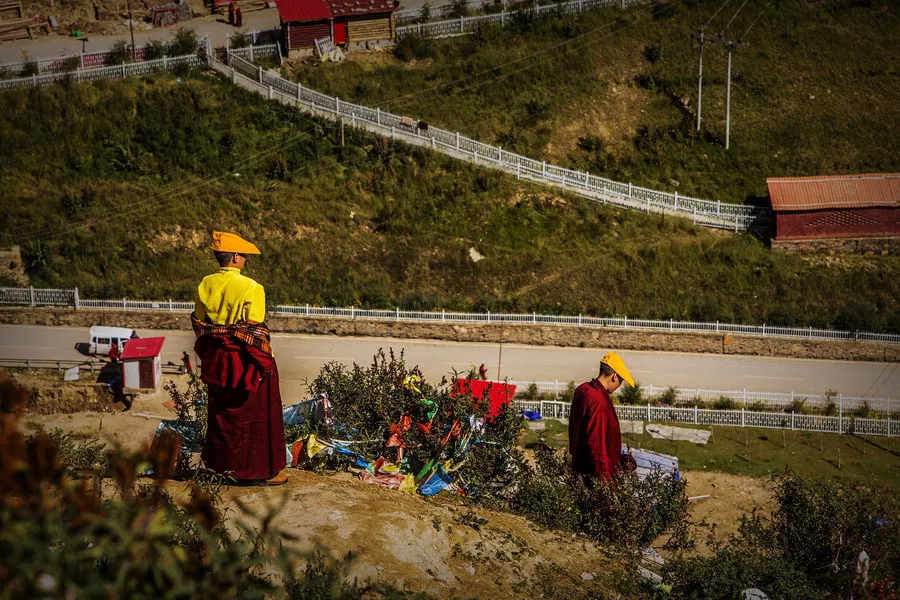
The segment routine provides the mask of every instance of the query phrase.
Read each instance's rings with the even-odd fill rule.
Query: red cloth
[[[201,360],[201,379],[209,386],[207,434],[201,456],[208,468],[236,479],[269,479],[286,467],[284,427],[277,366],[273,357],[259,349],[228,335],[203,335],[198,338],[194,348]]]
[[[206,334],[197,338],[194,350],[201,359],[201,380],[211,386],[254,392],[259,388],[266,374],[275,369],[275,361],[273,356],[230,335],[214,335]]]
[[[485,418],[492,423],[504,406],[509,404],[510,400],[515,396],[516,386],[499,382],[476,380],[472,379],[458,378],[455,383],[451,395],[463,394],[471,394],[476,401],[483,401],[489,388],[490,392],[487,398],[489,402],[489,409]]]
[[[569,450],[572,455],[573,468],[576,472],[591,475],[598,478],[610,479],[616,472],[621,459],[622,440],[619,421],[608,393],[598,380],[594,379],[579,386],[575,391],[569,417]]]

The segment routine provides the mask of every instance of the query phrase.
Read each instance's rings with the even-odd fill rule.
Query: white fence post
[[[261,83],[263,82],[263,76],[262,67],[260,66],[259,65],[257,70],[258,72],[258,82]],[[252,61],[252,56],[251,59]]]
[[[838,393],[839,405],[839,419],[838,423],[839,425],[839,429],[838,433],[843,433],[843,424],[842,426],[843,418],[843,403],[842,394]]]
[[[30,303],[33,308],[35,305],[35,297],[34,290],[33,286],[30,286]]]
[[[74,300],[75,310],[77,310],[80,308],[79,291],[77,287],[75,287],[74,292]]]
[[[743,406],[741,409],[741,426],[744,427],[745,425],[745,410]]]
[[[376,123],[379,125],[381,125],[381,113],[380,108],[376,108]]]
[[[647,421],[649,422],[651,419],[651,406],[648,398],[647,409]]]

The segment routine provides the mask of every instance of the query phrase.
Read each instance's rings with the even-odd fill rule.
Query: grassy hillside
[[[344,64],[298,65],[295,76],[312,87],[353,101],[420,118],[530,156],[659,189],[728,202],[759,202],[767,195],[765,177],[776,176],[898,171],[900,163],[896,132],[900,126],[899,83],[896,58],[900,53],[900,4],[886,0],[791,0],[724,4],[718,0],[671,0],[627,9],[612,9],[553,19],[519,19],[504,30],[491,26],[472,36],[430,41],[406,39],[393,55],[353,56]],[[705,25],[705,34],[743,41],[732,57],[731,150],[725,151],[726,52],[721,44],[706,44],[704,56],[703,130],[696,133],[698,44],[689,36]]]
[[[893,257],[802,257],[773,252],[751,237],[699,230],[684,220],[625,212],[520,183],[512,177],[463,165],[442,156],[346,130],[344,147],[336,124],[303,116],[203,74],[177,80],[172,76],[14,92],[0,96],[0,246],[21,243],[32,284],[43,287],[79,287],[83,296],[189,299],[200,277],[215,267],[206,249],[211,229],[235,229],[260,245],[264,257],[250,259],[247,273],[265,283],[270,303],[319,303],[389,307],[532,311],[821,326],[900,331],[900,260]],[[472,248],[486,258],[473,262]]]

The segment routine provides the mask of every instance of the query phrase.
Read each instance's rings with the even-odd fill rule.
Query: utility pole
[[[128,0],[129,20],[129,24],[131,39],[132,57],[132,61],[135,62],[136,60],[136,50],[134,37],[133,24],[133,16],[131,0]]]
[[[698,91],[697,114],[697,131],[699,132],[701,128],[702,91],[703,63],[703,49],[704,43],[711,40],[711,38],[705,37],[702,29],[690,36],[699,42],[700,49],[699,54],[699,68]]]
[[[732,53],[743,41],[739,39],[736,41],[726,41],[719,36],[714,40],[724,45],[728,56],[728,62],[727,71],[728,75],[726,99],[726,133],[725,150],[729,149],[730,133],[730,109],[731,71]]]

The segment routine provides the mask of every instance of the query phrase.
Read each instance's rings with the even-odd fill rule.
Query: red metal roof
[[[392,12],[395,6],[393,0],[330,0],[332,13],[335,17],[342,16],[352,16],[388,12]]]
[[[828,176],[766,178],[773,210],[780,211],[813,210],[841,208],[900,207],[900,173],[877,173],[852,175]]]
[[[276,0],[276,6],[282,22],[313,21],[332,18],[331,6],[324,0]]]
[[[120,360],[147,358],[159,356],[166,337],[152,337],[150,338],[135,338],[130,340],[126,343],[121,355]]]

